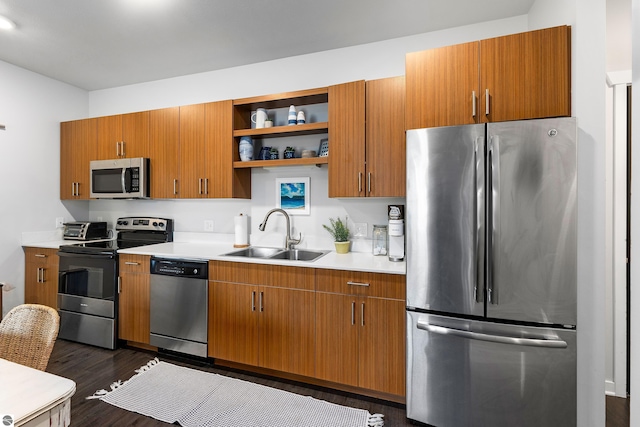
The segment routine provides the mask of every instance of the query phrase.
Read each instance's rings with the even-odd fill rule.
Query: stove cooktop
[[[149,245],[173,241],[173,220],[162,218],[148,217],[140,218],[136,217],[118,218],[116,230],[119,230],[117,239],[89,241],[60,246],[60,251],[65,253],[88,254],[115,255],[118,249],[123,249]]]

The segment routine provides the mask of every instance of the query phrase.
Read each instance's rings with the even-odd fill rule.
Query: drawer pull
[[[369,283],[365,283],[349,281],[348,280],[347,285],[355,286],[359,286],[368,287],[371,285]]]
[[[48,256],[44,254],[36,254],[33,256],[40,258],[45,258]]]
[[[132,265],[136,266],[141,264],[137,262],[127,262],[129,261],[125,262],[125,265]]]

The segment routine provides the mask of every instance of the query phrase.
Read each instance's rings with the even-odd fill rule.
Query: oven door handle
[[[115,258],[115,254],[99,254],[77,253],[71,253],[59,251],[57,253],[58,256],[67,257],[81,258],[100,259],[111,259]]]

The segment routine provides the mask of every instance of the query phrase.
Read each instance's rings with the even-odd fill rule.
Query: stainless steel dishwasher
[[[204,261],[187,260],[152,257],[150,264],[150,344],[159,348],[207,358],[208,279],[208,263]]]

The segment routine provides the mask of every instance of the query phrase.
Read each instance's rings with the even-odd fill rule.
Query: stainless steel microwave
[[[148,198],[150,194],[149,191],[149,166],[150,162],[148,158],[123,158],[125,159],[103,160],[90,161],[91,180],[90,181],[90,198],[105,198],[114,199],[118,198],[133,199]]]

